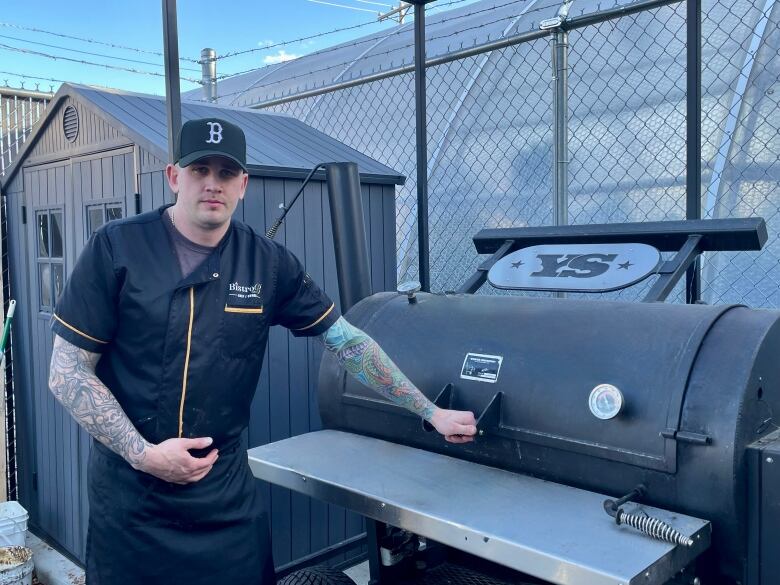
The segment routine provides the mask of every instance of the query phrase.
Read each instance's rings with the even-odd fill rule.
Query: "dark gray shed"
[[[160,97],[63,84],[2,183],[6,211],[11,295],[18,301],[13,340],[17,429],[18,499],[30,512],[31,525],[77,558],[84,558],[87,507],[85,484],[89,440],[54,399],[46,387],[52,340],[48,322],[57,294],[90,234],[104,222],[155,208],[172,200],[164,175],[167,147],[165,101]],[[405,181],[398,173],[290,117],[251,110],[184,102],[182,108],[183,119],[216,116],[238,123],[246,132],[250,178],[247,195],[235,215],[263,233],[279,215],[279,207],[296,193],[304,176],[319,162],[354,161],[360,170],[373,291],[394,289],[396,283],[395,186]],[[271,330],[264,369],[253,406],[248,444],[254,446],[319,428],[315,386],[321,349],[316,341],[294,338],[281,328]],[[272,522],[275,563],[283,566],[361,533],[361,518],[281,489],[266,487]],[[336,301],[338,293],[327,190],[323,175],[315,176],[276,237],[298,256],[311,274]]]

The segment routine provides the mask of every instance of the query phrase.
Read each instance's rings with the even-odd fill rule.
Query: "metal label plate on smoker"
[[[497,381],[501,365],[503,360],[503,356],[497,356],[473,353],[468,353],[464,360],[460,377],[464,379],[474,380],[484,382],[494,383]]]
[[[655,272],[661,259],[659,251],[654,247],[644,244],[580,244],[576,245],[544,245],[525,248],[509,254],[494,264],[488,274],[488,280],[492,286],[500,289],[550,291],[586,292],[608,292],[628,287],[644,279]]]

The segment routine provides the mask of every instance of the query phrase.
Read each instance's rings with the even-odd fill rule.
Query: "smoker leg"
[[[367,553],[369,565],[369,585],[381,585],[381,563],[379,542],[382,534],[384,534],[384,525],[366,517],[367,549]]]

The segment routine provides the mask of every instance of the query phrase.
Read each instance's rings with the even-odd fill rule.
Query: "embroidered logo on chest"
[[[234,296],[242,298],[260,298],[262,287],[262,283],[257,283],[253,285],[245,285],[239,284],[237,281],[229,284],[229,296]]]
[[[231,306],[242,307],[262,307],[262,283],[247,284],[243,284],[236,281],[229,284],[228,288],[226,310]]]

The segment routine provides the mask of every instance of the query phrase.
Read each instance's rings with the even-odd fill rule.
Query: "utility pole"
[[[412,4],[408,2],[400,1],[398,6],[385,13],[380,13],[378,17],[379,22],[390,19],[395,20],[400,24],[404,24],[406,17],[412,6]]]

